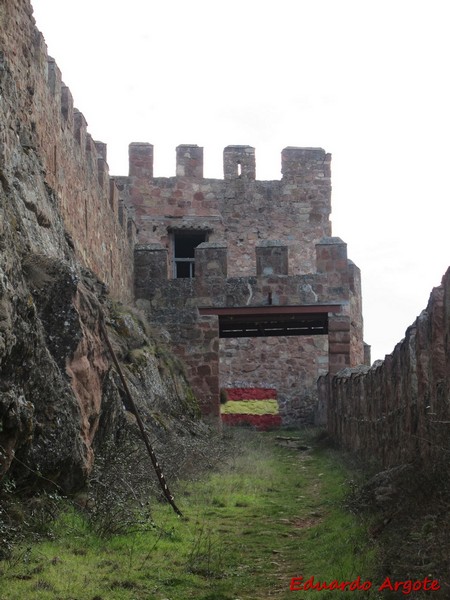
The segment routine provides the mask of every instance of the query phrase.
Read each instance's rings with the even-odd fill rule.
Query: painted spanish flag
[[[269,388],[231,388],[222,390],[222,397],[225,397],[227,401],[221,405],[221,414],[223,423],[229,425],[249,425],[261,430],[277,428],[281,425],[281,418],[279,413],[276,390]]]

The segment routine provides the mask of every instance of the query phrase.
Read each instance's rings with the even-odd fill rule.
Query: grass
[[[316,581],[370,579],[375,569],[375,550],[368,542],[364,526],[342,507],[348,473],[331,450],[317,448],[307,452],[278,446],[275,433],[258,433],[242,429],[230,442],[230,451],[216,472],[195,481],[179,482],[175,500],[185,515],[182,520],[172,513],[166,504],[156,504],[152,511],[152,521],[136,531],[103,539],[94,534],[81,514],[68,507],[52,526],[52,540],[18,547],[7,561],[0,563],[0,600],[116,600],[241,600],[346,598],[349,592],[335,591],[312,591],[294,592],[289,589],[291,577],[315,577]],[[307,432],[289,434],[312,446],[311,435]],[[375,592],[352,592],[350,598],[376,598]]]

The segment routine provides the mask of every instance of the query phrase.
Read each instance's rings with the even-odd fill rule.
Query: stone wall
[[[40,163],[45,188],[63,218],[68,241],[74,248],[77,260],[95,272],[108,286],[115,297],[124,300],[132,299],[133,277],[132,249],[135,239],[135,228],[119,205],[118,189],[109,176],[105,144],[94,141],[87,131],[86,119],[74,106],[71,92],[63,82],[57,64],[48,56],[42,34],[36,29],[29,0],[2,0],[0,8],[0,78],[1,92],[0,115],[0,164],[3,171],[10,170],[13,177],[17,172],[22,149],[30,155],[36,155]],[[47,230],[50,226],[51,215],[40,200],[42,196],[22,174],[15,184],[24,188],[27,199],[27,208],[32,226]],[[41,246],[40,251],[50,251]]]
[[[319,148],[285,148],[282,153],[282,181],[256,181],[255,150],[248,146],[228,146],[224,151],[224,180],[203,178],[203,148],[184,145],[177,148],[176,177],[168,178],[153,177],[153,148],[152,144],[134,143],[129,146],[130,176],[118,179],[121,197],[133,213],[139,233],[139,244],[159,243],[168,250],[168,275],[172,278],[173,236],[174,231],[205,231],[209,242],[224,242],[228,244],[228,276],[251,276],[257,273],[255,248],[268,241],[279,240],[288,248],[289,272],[293,275],[315,271],[315,243],[331,234],[330,214],[331,210],[331,178],[330,170],[331,156]]]
[[[363,339],[353,340],[352,323],[355,303],[352,299],[352,288],[357,289],[359,284],[352,279],[360,275],[346,259],[346,245],[338,238],[326,238],[316,245],[316,271],[305,275],[263,274],[268,266],[284,268],[283,251],[277,251],[274,255],[263,252],[259,261],[262,273],[248,277],[227,277],[227,247],[221,244],[203,243],[195,250],[196,278],[168,279],[164,273],[167,262],[167,249],[157,244],[137,245],[136,250],[136,298],[151,322],[167,330],[174,350],[186,365],[188,378],[201,402],[204,416],[218,417],[219,411],[219,387],[274,387],[277,391],[284,425],[297,424],[312,420],[317,399],[316,382],[318,375],[328,371],[335,373],[342,368],[352,366],[355,355],[363,356]],[[219,311],[234,307],[247,309],[268,308],[274,313],[299,309],[324,311],[328,316],[328,335],[219,339]]]
[[[157,329],[164,331],[170,344],[171,352],[181,360],[185,367],[187,378],[194,391],[204,417],[208,420],[217,423],[220,417],[219,404],[219,335],[217,318],[210,316],[200,316],[196,304],[198,279],[185,279],[158,281],[148,278],[149,287],[142,294],[143,287],[137,288],[139,308],[145,311],[148,319]],[[137,253],[145,256],[145,250],[138,247]]]
[[[168,328],[177,351],[189,367],[190,377],[207,414],[217,414],[219,387],[276,387],[284,425],[311,420],[317,400],[316,381],[319,374],[359,363],[364,361],[360,271],[347,258],[347,246],[341,239],[331,237],[331,156],[319,148],[285,148],[281,154],[281,181],[257,181],[255,149],[249,146],[229,146],[224,149],[224,176],[223,180],[203,178],[203,148],[183,145],[176,149],[176,177],[159,179],[153,175],[153,145],[133,142],[129,147],[130,174],[118,181],[121,199],[133,214],[139,231],[135,270],[135,297],[147,303],[147,311],[150,319]],[[330,319],[328,336],[292,338],[287,337],[223,339],[219,341],[217,317],[214,343],[200,335],[204,326],[196,328],[198,310],[204,307],[243,307],[308,305],[335,302],[339,307]],[[205,241],[195,249],[195,281],[188,283],[175,278],[178,267],[176,249],[177,241],[185,234],[196,236],[202,232]],[[202,352],[215,361],[208,365]],[[207,376],[201,380],[199,369]]]
[[[280,414],[284,425],[294,425],[312,421],[317,406],[316,382],[319,375],[325,374],[328,370],[328,336],[315,336],[287,337],[276,336],[265,338],[220,339],[220,388],[253,387],[276,387]]]
[[[450,412],[450,268],[443,278],[441,286],[433,289],[427,307],[407,330],[404,338],[383,361],[377,361],[371,368],[345,369],[332,378],[322,377],[319,382],[319,392],[322,404],[328,403],[328,430],[342,447],[357,453],[366,460],[374,460],[385,467],[420,460],[426,465],[441,458],[450,449],[449,436]]]
[[[100,316],[103,312],[108,335],[146,428],[165,467],[177,473],[190,467],[197,442],[206,438],[207,429],[199,420],[199,410],[179,363],[160,337],[148,335],[149,326],[137,311],[125,308],[106,294],[105,281],[116,298],[132,298],[133,264],[132,258],[133,226],[119,206],[117,190],[107,175],[105,144],[94,144],[86,132],[83,116],[73,109],[70,93],[62,83],[55,62],[47,57],[41,34],[35,29],[30,4],[24,0],[0,0],[0,482],[5,474],[15,483],[15,492],[30,496],[36,488],[59,489],[65,494],[85,489],[96,457],[113,444],[119,454],[124,449],[123,440],[129,434],[141,446],[135,418],[123,394],[123,386],[111,360],[100,326]]]

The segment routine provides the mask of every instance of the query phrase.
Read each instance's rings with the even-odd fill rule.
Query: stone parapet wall
[[[331,235],[331,201],[330,154],[319,148],[289,148],[282,151],[283,176],[280,181],[260,181],[255,179],[255,150],[247,146],[228,146],[224,151],[224,180],[203,178],[203,149],[196,146],[178,146],[176,156],[175,177],[163,178],[153,176],[153,145],[143,143],[131,143],[129,149],[129,178],[120,178],[121,201],[132,211],[139,233],[139,244],[160,243],[168,249],[169,262],[168,269],[172,273],[173,247],[172,232],[182,230],[206,231],[210,242],[226,242],[228,246],[228,275],[233,276],[251,276],[257,273],[255,248],[268,241],[279,240],[288,248],[289,273],[294,275],[315,271],[315,244],[324,237]]]
[[[361,271],[352,261],[348,261],[348,276],[350,307],[350,315],[351,319],[350,328],[351,343],[350,354],[350,361],[352,365],[356,365],[363,364],[370,365],[370,346],[361,344],[363,337],[362,291],[361,278]]]
[[[43,37],[35,25],[29,0],[2,0],[0,11],[0,77],[1,91],[0,118],[0,167],[8,180],[14,177],[23,151],[38,157],[46,190],[62,216],[68,239],[75,249],[77,259],[96,274],[108,286],[115,297],[124,300],[132,299],[133,279],[133,246],[136,234],[135,226],[123,215],[119,218],[119,195],[113,180],[109,176],[105,144],[94,141],[87,131],[87,124],[83,114],[74,107],[72,94],[61,78],[61,73],[55,61],[48,55]],[[40,227],[48,226],[48,218],[37,194],[28,193],[30,218],[36,219]]]
[[[374,460],[385,467],[420,460],[427,466],[450,450],[449,434],[450,420],[450,268],[443,278],[441,286],[433,289],[427,307],[407,330],[404,338],[383,361],[378,361],[370,368],[345,369],[332,378],[322,377],[319,381],[319,403],[322,408],[327,404],[328,426],[329,432],[342,447],[357,453],[365,460]]]

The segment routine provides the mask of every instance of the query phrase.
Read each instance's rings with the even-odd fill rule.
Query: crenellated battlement
[[[329,180],[331,176],[330,168],[331,156],[320,148],[294,147],[286,147],[281,154],[281,170],[283,179],[297,181],[301,179],[305,180],[318,179]],[[235,180],[252,181],[257,180],[255,148],[245,145],[228,145],[223,152],[223,174],[224,180]],[[193,144],[181,144],[176,149],[176,155],[175,176],[199,180],[203,179],[203,148]],[[153,179],[154,146],[150,143],[134,142],[129,145],[129,176]]]
[[[203,177],[203,148],[185,144],[177,147],[174,177],[153,177],[153,148],[152,144],[134,143],[129,146],[129,177],[121,178],[120,193],[122,201],[134,213],[139,233],[135,253],[135,298],[148,303],[150,319],[168,330],[179,355],[186,365],[189,379],[203,403],[204,415],[217,415],[219,384],[233,386],[237,380],[252,385],[267,378],[276,383],[283,401],[280,411],[286,424],[311,419],[314,401],[314,388],[318,372],[335,371],[363,359],[359,272],[347,258],[347,245],[339,238],[332,236],[330,219],[331,203],[330,155],[320,148],[286,147],[281,153],[282,179],[269,181],[257,180],[256,148],[246,145],[230,145],[223,150],[223,179],[208,179]],[[296,335],[303,336],[300,344]]]
[[[281,153],[282,176],[280,180],[267,181],[257,180],[256,149],[247,145],[228,145],[223,152],[224,179],[209,179],[203,177],[203,148],[192,144],[179,145],[176,149],[176,163],[173,177],[154,177],[153,168],[154,148],[152,144],[134,142],[129,145],[129,176],[122,179],[120,194],[121,201],[134,215],[139,233],[139,244],[161,243],[168,248],[173,248],[178,232],[192,233],[197,241],[213,243],[227,241],[229,250],[229,266],[231,275],[255,275],[260,268],[254,253],[255,246],[278,239],[289,249],[289,259],[287,253],[280,258],[291,273],[301,274],[315,270],[315,242],[331,236],[331,175],[330,171],[331,155],[319,148],[286,147]],[[171,250],[168,262],[169,277],[176,268],[176,259]],[[265,254],[275,256],[279,250],[267,247]]]
[[[256,171],[255,148],[248,146],[235,146],[228,146],[224,149],[223,156],[224,179],[239,179],[256,180]]]

